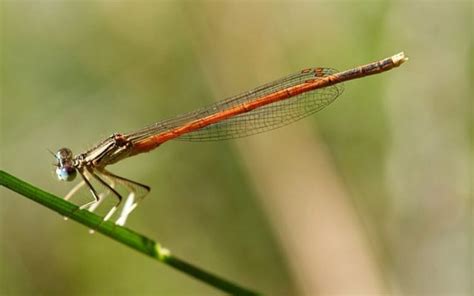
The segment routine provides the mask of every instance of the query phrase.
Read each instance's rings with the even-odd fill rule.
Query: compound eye
[[[77,173],[75,168],[71,166],[62,166],[64,167],[60,167],[56,168],[56,173],[59,180],[64,181],[71,181],[75,179]]]
[[[56,158],[61,161],[65,161],[69,160],[73,158],[73,155],[71,150],[67,148],[62,148],[58,150],[56,154]]]

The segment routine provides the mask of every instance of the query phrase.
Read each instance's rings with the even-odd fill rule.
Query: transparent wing
[[[318,111],[330,104],[343,92],[343,84],[338,84],[300,94],[290,98],[259,107],[255,109],[187,133],[175,139],[186,141],[214,141],[244,137],[284,126]],[[235,96],[189,113],[156,123],[137,132],[127,135],[134,141],[139,141],[150,136],[171,130],[201,118],[211,116],[265,96],[306,82],[310,80],[319,79],[334,74],[336,70],[328,68],[311,68],[264,85],[251,91]]]

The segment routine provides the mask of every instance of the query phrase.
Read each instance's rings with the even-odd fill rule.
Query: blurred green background
[[[239,93],[307,67],[320,66],[342,70],[405,51],[411,60],[401,67],[387,73],[346,83],[344,94],[324,111],[289,126],[245,139],[212,143],[169,142],[154,151],[109,167],[113,172],[152,186],[152,192],[131,216],[127,226],[157,240],[174,254],[212,272],[269,295],[468,295],[472,290],[472,215],[469,131],[472,127],[473,13],[472,1],[261,1],[207,2],[129,1],[1,1],[1,169],[61,196],[74,186],[56,180],[51,163],[55,162],[47,150],[67,146],[77,154],[114,132],[126,132]],[[222,295],[216,290],[99,235],[89,235],[87,229],[74,222],[64,222],[59,215],[1,187],[0,228],[0,295],[154,295]]]

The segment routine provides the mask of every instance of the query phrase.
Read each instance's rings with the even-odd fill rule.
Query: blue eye
[[[71,181],[75,179],[76,175],[76,170],[74,167],[70,166],[62,166],[64,167],[59,167],[56,169],[56,173],[59,180],[66,181]]]

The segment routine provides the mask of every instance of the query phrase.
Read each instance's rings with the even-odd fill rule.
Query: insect
[[[129,215],[150,190],[148,186],[111,173],[106,167],[129,157],[155,149],[167,141],[175,139],[187,141],[215,141],[243,137],[263,132],[286,125],[321,110],[335,100],[344,91],[342,82],[384,72],[399,66],[407,60],[403,52],[379,61],[340,72],[330,68],[309,68],[241,94],[224,100],[203,108],[155,123],[137,131],[126,133],[115,133],[92,148],[75,156],[69,148],[60,148],[55,155],[57,162],[56,174],[60,181],[73,181],[78,173],[82,179],[64,198],[69,199],[85,186],[89,189],[94,199],[79,208],[94,211],[104,197],[92,186],[91,179],[99,183],[111,194],[117,198],[117,202],[104,217],[104,221],[108,220],[124,202],[119,217],[114,223],[124,225]],[[124,196],[115,189],[118,183],[127,189],[128,195]]]

